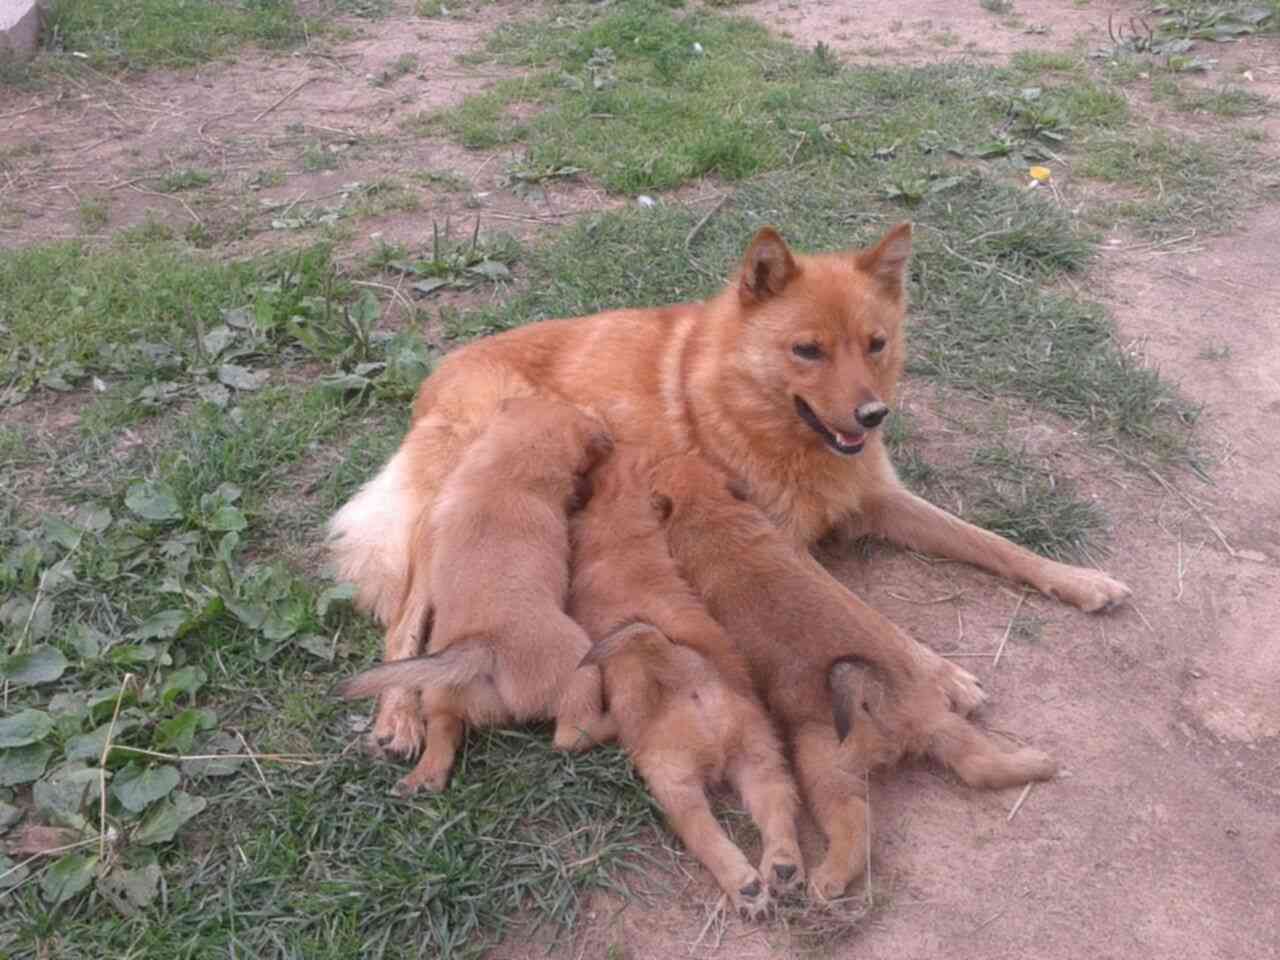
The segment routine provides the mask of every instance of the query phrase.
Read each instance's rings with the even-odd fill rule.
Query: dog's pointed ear
[[[909,222],[897,225],[884,235],[876,246],[859,252],[856,261],[858,269],[872,277],[888,293],[896,298],[902,295],[906,265],[912,252],[912,226]]]
[[[859,693],[856,682],[858,669],[851,661],[839,661],[832,666],[828,674],[828,684],[831,696],[833,722],[839,739],[842,743],[847,738],[853,727]]]
[[[673,510],[673,502],[671,498],[665,494],[657,492],[652,492],[650,499],[651,505],[658,517],[660,521],[665,522],[670,518]]]
[[[799,269],[786,243],[778,232],[771,225],[760,229],[753,238],[745,254],[739,284],[739,296],[744,305],[764,302],[782,292],[795,276]]]

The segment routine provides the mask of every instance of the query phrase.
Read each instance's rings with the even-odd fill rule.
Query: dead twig
[[[261,779],[269,797],[274,799],[274,795],[262,769],[241,731],[237,730],[236,735],[244,747]]]
[[[126,673],[120,685],[106,739],[99,761],[99,814],[100,818],[99,837],[99,859],[105,861],[107,833],[106,812],[107,802],[106,779],[106,761],[112,747],[112,740],[124,693],[133,677],[132,673]]]
[[[184,199],[179,196],[144,189],[135,185],[131,184],[129,188],[141,194],[151,195],[159,197],[179,203],[197,225],[203,227],[203,222],[201,219],[187,203]]]
[[[992,661],[992,667],[993,671],[997,667],[1017,616],[1027,596],[1027,592],[1025,590],[1020,596],[1017,604],[1011,616],[1003,636]]]
[[[686,237],[684,245],[686,250],[689,250],[693,241],[709,221],[723,206],[727,201],[729,196],[727,193],[722,195],[719,199],[698,221],[689,232]]]
[[[1007,816],[1006,822],[1011,821],[1022,806],[1035,784],[1034,781],[1027,783],[1014,805]]]
[[[957,591],[934,598],[924,599],[918,599],[899,594],[889,591],[888,595],[896,599],[906,602],[918,605],[934,605],[947,602],[959,598],[964,595],[961,591]]]
[[[320,78],[317,74],[305,79],[298,84],[259,114],[253,118],[253,123],[258,123],[264,118],[296,94],[304,87],[308,84]]]

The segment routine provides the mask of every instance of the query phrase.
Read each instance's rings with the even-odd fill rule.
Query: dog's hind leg
[[[773,893],[787,893],[804,886],[805,874],[796,832],[798,800],[795,788],[783,755],[765,715],[761,712],[758,724],[752,724],[743,731],[745,738],[755,737],[756,743],[748,743],[728,767],[728,776],[761,833],[763,849],[759,872]]]
[[[974,787],[996,789],[1052,778],[1058,769],[1057,763],[1047,754],[1029,747],[1008,751],[1002,750],[991,736],[955,714],[942,711],[939,725],[928,733],[927,746],[929,754],[953,769],[966,784]]]
[[[742,852],[730,839],[712,813],[707,799],[701,774],[682,754],[664,752],[636,757],[636,763],[655,800],[665,813],[672,828],[689,850],[713,875],[733,906],[744,919],[761,920],[768,914],[772,906],[768,886]]]
[[[843,755],[834,727],[807,724],[793,734],[794,761],[803,794],[828,843],[827,853],[821,864],[810,872],[810,888],[816,899],[829,901],[841,897],[851,882],[865,871],[869,846],[869,813],[866,799],[867,783],[863,772],[852,769],[847,757]]]
[[[463,718],[452,712],[432,712],[427,719],[426,747],[413,770],[398,781],[392,791],[399,796],[408,796],[421,789],[434,793],[443,791],[446,786],[465,732],[465,723]]]
[[[418,656],[425,651],[430,630],[431,605],[430,584],[430,537],[429,510],[424,509],[414,523],[410,546],[408,587],[386,635],[384,663]],[[412,758],[420,752],[427,733],[416,689],[391,688],[380,697],[374,726],[367,740],[367,747],[372,754],[388,753]]]
[[[869,532],[917,551],[969,563],[1009,579],[1029,584],[1042,592],[1086,611],[1095,612],[1118,605],[1128,598],[1131,592],[1127,586],[1099,571],[1055,562],[1016,545],[1001,536],[974,526],[911,493],[895,482],[876,491],[864,504],[864,519]]]

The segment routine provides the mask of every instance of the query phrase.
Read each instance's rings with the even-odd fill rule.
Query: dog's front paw
[[[1071,604],[1086,612],[1100,612],[1119,606],[1132,595],[1128,586],[1100,571],[1084,568],[1059,565],[1048,585],[1047,592],[1061,601]]]
[[[726,892],[734,908],[742,919],[752,922],[756,922],[766,919],[771,915],[773,908],[769,887],[755,871],[751,871],[751,876],[747,881]]]
[[[987,702],[988,695],[978,678],[967,670],[949,660],[941,659],[938,664],[935,680],[948,700],[953,710],[963,716],[967,716],[977,710]]]
[[[780,896],[789,894],[804,887],[805,875],[801,853],[796,844],[787,844],[765,852],[760,865],[760,875],[765,878],[771,893]]]
[[[380,701],[373,730],[369,735],[370,748],[384,755],[393,755],[411,759],[420,753],[425,742],[426,726],[422,716],[417,691],[397,690],[388,691]]]

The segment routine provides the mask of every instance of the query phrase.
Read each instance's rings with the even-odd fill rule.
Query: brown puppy
[[[659,519],[651,505],[648,465],[636,456],[618,453],[592,473],[593,493],[589,505],[572,520],[574,570],[569,610],[596,643],[573,683],[600,669],[609,711],[581,728],[586,737],[599,741],[617,736],[685,845],[709,868],[735,907],[746,918],[757,919],[769,909],[770,895],[800,887],[804,878],[795,825],[798,800],[775,730],[754,694],[746,662],[678,572]],[[764,849],[758,873],[713,818],[704,790],[706,783],[725,781],[733,784],[760,830]],[[556,745],[566,747],[572,730],[562,716]]]
[[[701,593],[712,613],[745,654],[772,716],[785,728],[802,792],[829,842],[826,858],[811,874],[812,891],[821,898],[838,897],[864,868],[867,851],[865,774],[874,765],[893,762],[907,752],[928,753],[951,767],[970,785],[995,788],[1053,777],[1057,764],[1045,754],[1026,748],[1004,753],[991,739],[951,710],[946,691],[933,677],[916,675],[902,656],[912,650],[899,631],[846,590],[812,558],[795,550],[764,514],[744,500],[742,490],[700,457],[688,456],[664,460],[654,471],[655,509],[665,513],[669,547],[686,577]],[[861,660],[877,666],[887,680],[884,697],[857,688],[882,677],[875,672],[837,664]],[[854,733],[843,746],[836,725]]]
[[[744,919],[760,920],[771,910],[771,892],[789,891],[803,882],[802,862],[795,834],[796,796],[783,753],[764,710],[750,694],[739,693],[723,680],[715,666],[694,649],[674,643],[648,623],[636,622],[620,628],[596,644],[583,663],[601,666],[609,710],[594,726],[597,739],[615,734],[684,845],[712,872],[726,896]],[[705,790],[707,784],[723,782],[733,784],[762,834],[765,850],[758,872],[715,820]]]
[[[1089,611],[1122,602],[1129,590],[1103,573],[1050,561],[975,527],[916,497],[899,483],[878,430],[892,403],[905,358],[905,270],[911,250],[911,227],[903,223],[870,248],[796,256],[773,228],[760,229],[746,251],[740,271],[717,296],[702,302],[539,322],[473,342],[447,356],[419,390],[410,433],[386,467],[340,510],[330,524],[339,576],[358,585],[358,602],[385,623],[407,619],[409,627],[388,632],[387,661],[418,653],[422,610],[402,606],[413,560],[430,555],[429,531],[415,519],[434,504],[468,446],[499,413],[502,398],[537,394],[564,398],[603,417],[617,443],[661,456],[698,451],[747,481],[753,502],[802,550],[835,529],[885,538],[913,549],[965,561],[1028,584]],[[415,751],[422,732],[411,702],[387,698],[373,733],[394,751]]]
[[[397,785],[401,792],[444,789],[466,724],[495,725],[549,717],[555,714],[564,685],[591,646],[585,632],[564,611],[569,585],[568,512],[581,504],[588,472],[613,446],[600,421],[558,401],[527,398],[504,402],[500,416],[470,448],[441,491],[430,517],[429,577],[414,578],[406,605],[423,611],[417,625],[430,620],[430,656],[388,662],[347,681],[339,691],[347,699],[385,693],[396,688],[418,692],[428,723],[426,748],[416,768]],[[566,716],[573,722],[578,711],[598,712],[599,692],[583,689],[584,702],[566,705]]]

